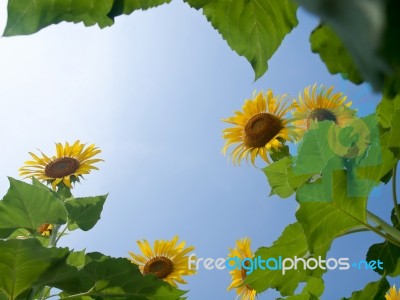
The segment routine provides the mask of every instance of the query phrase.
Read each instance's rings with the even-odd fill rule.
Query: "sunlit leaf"
[[[309,244],[310,251],[316,255],[320,253],[326,253],[329,249],[333,240],[344,234],[349,230],[361,226],[366,223],[366,197],[348,197],[347,188],[347,180],[346,171],[337,171],[332,174],[332,202],[310,202],[299,199],[300,207],[296,214],[297,219],[302,225]],[[310,196],[317,199],[326,196],[322,185],[319,189],[310,190],[308,191],[316,194]],[[299,193],[297,196],[300,198]]]
[[[245,57],[251,64],[254,70],[256,80],[267,71],[267,62],[278,48],[284,38],[298,23],[296,15],[297,5],[291,0],[266,0],[262,1],[254,0],[185,0],[190,6],[198,9],[202,9],[204,14],[215,29],[217,29],[222,36],[227,42],[230,47],[240,55]]]
[[[80,270],[74,267],[68,265],[64,265],[50,273],[40,279],[43,284],[63,290],[62,295],[65,297],[83,293],[87,296],[96,299],[126,299],[139,300],[143,299],[154,300],[174,300],[179,299],[185,292],[179,290],[151,275],[143,276],[136,265],[132,264],[129,260],[122,258],[114,258],[102,255],[97,255],[98,260],[93,260],[88,263]]]
[[[85,231],[90,230],[97,223],[100,218],[101,214],[107,195],[92,197],[78,198],[71,198],[66,200],[65,203],[69,216],[69,230],[74,229],[75,225],[79,228]]]
[[[2,201],[0,201],[0,228],[7,231],[13,229],[13,231],[19,228],[24,228],[28,229],[32,232],[35,232],[43,223],[58,224],[65,224],[67,219],[67,212],[61,201],[55,198],[51,192],[42,188],[28,184],[24,182],[9,178],[10,184],[10,188]]]
[[[303,258],[307,256],[308,250],[307,241],[300,223],[294,223],[285,228],[285,229],[279,238],[269,247],[261,247],[255,252],[254,257],[266,260],[271,259],[267,264],[271,267],[264,270],[259,268],[255,270],[247,276],[244,283],[254,288],[257,292],[261,292],[271,288],[279,290],[283,296],[293,295],[300,282],[304,282],[308,281],[313,273],[313,271],[301,269],[303,268],[286,270],[284,274],[280,268],[279,270],[279,259],[290,258],[294,259],[295,256]],[[315,274],[322,274],[323,270],[314,270]],[[302,265],[301,261],[298,265]]]
[[[87,26],[98,24],[101,28],[112,25],[112,21],[107,15],[111,9],[113,4],[113,0],[103,0],[99,1],[87,0],[42,0],[38,1],[26,0],[9,0],[8,5],[8,15],[6,27],[3,34],[4,36],[23,35],[35,33],[43,28],[53,24],[57,24],[63,21],[78,23],[82,22]]]
[[[293,174],[292,167],[291,157],[285,157],[269,165],[263,169],[263,171],[267,177],[269,184],[271,188],[271,195],[276,194],[282,198],[287,198],[291,196],[299,186],[308,180],[312,176],[308,174],[304,174],[296,175],[298,174]]]
[[[68,253],[68,249],[54,248],[45,248],[35,239],[29,239],[20,240],[14,239],[6,241],[0,241],[0,289],[12,299],[16,298],[19,295],[28,290],[37,282],[39,277],[44,273],[65,260]]]

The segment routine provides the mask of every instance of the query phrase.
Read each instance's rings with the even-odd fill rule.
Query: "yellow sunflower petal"
[[[104,160],[92,157],[101,152],[101,150],[97,149],[93,144],[85,149],[85,144],[81,144],[79,140],[77,140],[71,146],[67,141],[64,146],[60,143],[55,143],[56,155],[51,156],[51,158],[39,150],[42,156],[42,158],[31,152],[28,152],[34,160],[26,161],[24,166],[19,169],[20,175],[26,178],[33,177],[43,181],[51,182],[53,189],[56,189],[58,184],[62,181],[67,187],[72,188],[72,180],[76,181],[76,178],[84,174],[89,174],[91,170],[99,170],[94,164]]]
[[[234,164],[240,165],[242,160],[250,161],[254,166],[257,157],[260,156],[264,161],[269,162],[268,158],[268,154],[271,148],[277,149],[283,146],[283,143],[277,142],[275,138],[278,137],[284,140],[294,140],[296,136],[296,131],[287,129],[294,126],[288,125],[295,120],[291,119],[285,119],[285,115],[298,104],[294,103],[289,104],[285,94],[281,97],[273,95],[273,91],[269,90],[264,94],[262,93],[254,94],[253,99],[246,100],[242,108],[243,112],[235,112],[235,116],[225,119],[225,122],[233,124],[233,127],[227,128],[223,130],[223,136],[225,143],[221,152],[225,155],[228,149],[231,148],[230,156]]]

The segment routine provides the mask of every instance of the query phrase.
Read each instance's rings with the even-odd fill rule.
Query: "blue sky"
[[[307,37],[318,21],[304,12],[299,12],[300,25],[284,41],[281,47],[269,63],[269,71],[255,83],[253,71],[247,61],[232,51],[201,14],[178,0],[169,5],[117,18],[115,26],[101,30],[96,27],[85,28],[81,25],[65,24],[49,27],[34,35],[0,39],[0,96],[2,107],[0,111],[0,137],[4,144],[1,157],[0,192],[4,194],[9,186],[6,176],[18,177],[18,169],[28,157],[28,152],[38,148],[50,155],[54,150],[54,143],[79,139],[83,142],[95,143],[103,150],[100,171],[91,174],[72,191],[76,197],[110,193],[101,219],[91,232],[74,232],[62,240],[62,244],[78,250],[99,251],[109,255],[127,257],[128,251],[138,251],[136,239],[168,239],[177,234],[195,248],[198,257],[225,258],[229,247],[233,247],[237,239],[247,236],[253,240],[253,250],[272,243],[289,223],[294,222],[297,205],[294,200],[268,197],[270,190],[265,177],[259,169],[249,166],[234,167],[220,152],[223,145],[222,130],[227,126],[220,120],[233,114],[253,92],[271,88],[276,93],[288,93],[295,97],[305,87],[316,82],[336,86],[335,90],[345,92],[363,115],[373,111],[379,99],[367,86],[358,87],[329,74],[317,55],[311,53]],[[225,292],[230,280],[228,272],[200,270],[196,276],[188,277],[189,284],[181,287],[190,290],[188,299],[235,299],[235,292]],[[325,275],[326,289],[323,300],[338,299],[378,278],[373,271],[353,271],[331,271]],[[382,240],[369,232],[335,240],[329,257],[345,256],[355,260],[363,259],[370,244]],[[379,188],[369,202],[370,209],[387,219],[392,201],[386,188]],[[4,29],[6,5],[2,2],[0,8],[0,26]],[[273,299],[279,294],[270,290],[258,299]]]

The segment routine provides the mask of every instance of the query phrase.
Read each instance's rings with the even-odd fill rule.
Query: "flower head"
[[[318,88],[315,83],[312,87],[310,95],[310,85],[304,89],[303,95],[299,95],[298,102],[295,102],[296,107],[292,114],[296,120],[295,123],[299,129],[302,136],[309,128],[312,121],[324,121],[326,120],[335,122],[338,126],[344,126],[354,118],[356,111],[349,108],[353,102],[347,102],[346,104],[347,97],[340,93],[333,93],[333,86],[327,89],[325,86],[321,85]]]
[[[247,275],[247,270],[235,268],[236,269],[231,270],[230,273],[232,281],[230,285],[228,286],[227,291],[231,290],[232,288],[236,288],[236,292],[238,296],[242,300],[254,300],[256,296],[256,291],[250,287],[246,285],[242,285],[244,280]],[[236,241],[236,245],[234,249],[230,249],[228,256],[230,258],[239,258],[240,262],[247,258],[253,259],[254,255],[250,247],[252,241],[248,238],[243,238],[243,239]]]
[[[264,95],[261,91],[250,100],[246,100],[242,108],[243,111],[236,111],[235,116],[222,120],[228,123],[234,124],[234,127],[228,128],[223,131],[223,137],[226,141],[222,151],[225,154],[228,148],[234,144],[238,144],[231,154],[234,164],[239,164],[245,157],[247,161],[250,158],[253,165],[255,164],[255,157],[260,156],[265,162],[269,163],[268,152],[272,149],[278,150],[286,140],[293,140],[296,135],[296,129],[288,124],[293,121],[284,118],[287,112],[293,108],[295,104],[287,105],[286,96],[274,96],[270,89]]]
[[[73,144],[65,143],[64,147],[61,143],[56,143],[56,154],[50,158],[41,152],[42,158],[29,151],[34,160],[26,161],[24,166],[19,169],[20,175],[26,178],[35,177],[38,179],[50,183],[55,191],[57,185],[62,182],[67,187],[72,188],[71,182],[79,181],[79,177],[85,174],[89,174],[92,169],[99,169],[92,164],[104,160],[100,159],[93,159],[94,156],[101,152],[94,144],[87,147],[78,140]]]
[[[397,293],[396,287],[394,284],[393,287],[389,289],[389,294],[386,294],[385,297],[386,300],[400,300],[400,288],[398,292]]]
[[[152,274],[161,279],[176,287],[177,286],[176,282],[183,284],[187,282],[183,280],[182,276],[187,275],[191,275],[195,273],[195,266],[193,265],[189,266],[187,254],[195,249],[192,246],[185,248],[185,240],[177,244],[179,236],[175,236],[172,240],[156,240],[152,248],[147,240],[137,241],[137,243],[143,255],[140,255],[129,252],[132,263],[138,265],[140,270],[144,275],[148,274]]]
[[[46,223],[44,224],[43,224],[39,227],[37,231],[43,236],[49,237],[52,233],[53,227],[51,224]]]

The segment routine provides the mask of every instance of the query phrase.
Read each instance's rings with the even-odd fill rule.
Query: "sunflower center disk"
[[[245,134],[244,141],[245,145],[249,147],[263,147],[277,135],[283,127],[281,120],[277,117],[271,114],[267,113],[261,113],[254,116],[249,120],[245,126],[244,130]]]
[[[72,174],[76,171],[78,170],[79,166],[80,166],[79,161],[74,158],[66,157],[62,158],[59,158],[49,163],[45,168],[45,175],[52,178],[61,178]]]
[[[171,260],[165,257],[162,256],[153,258],[146,263],[144,267],[143,272],[144,275],[148,274],[152,274],[156,276],[160,279],[166,278],[172,271],[173,269],[173,264]]]
[[[317,108],[313,110],[312,111],[307,120],[307,128],[309,128],[310,124],[310,120],[318,121],[318,122],[327,120],[337,122],[337,119],[335,115],[330,111],[326,109],[321,108]]]

